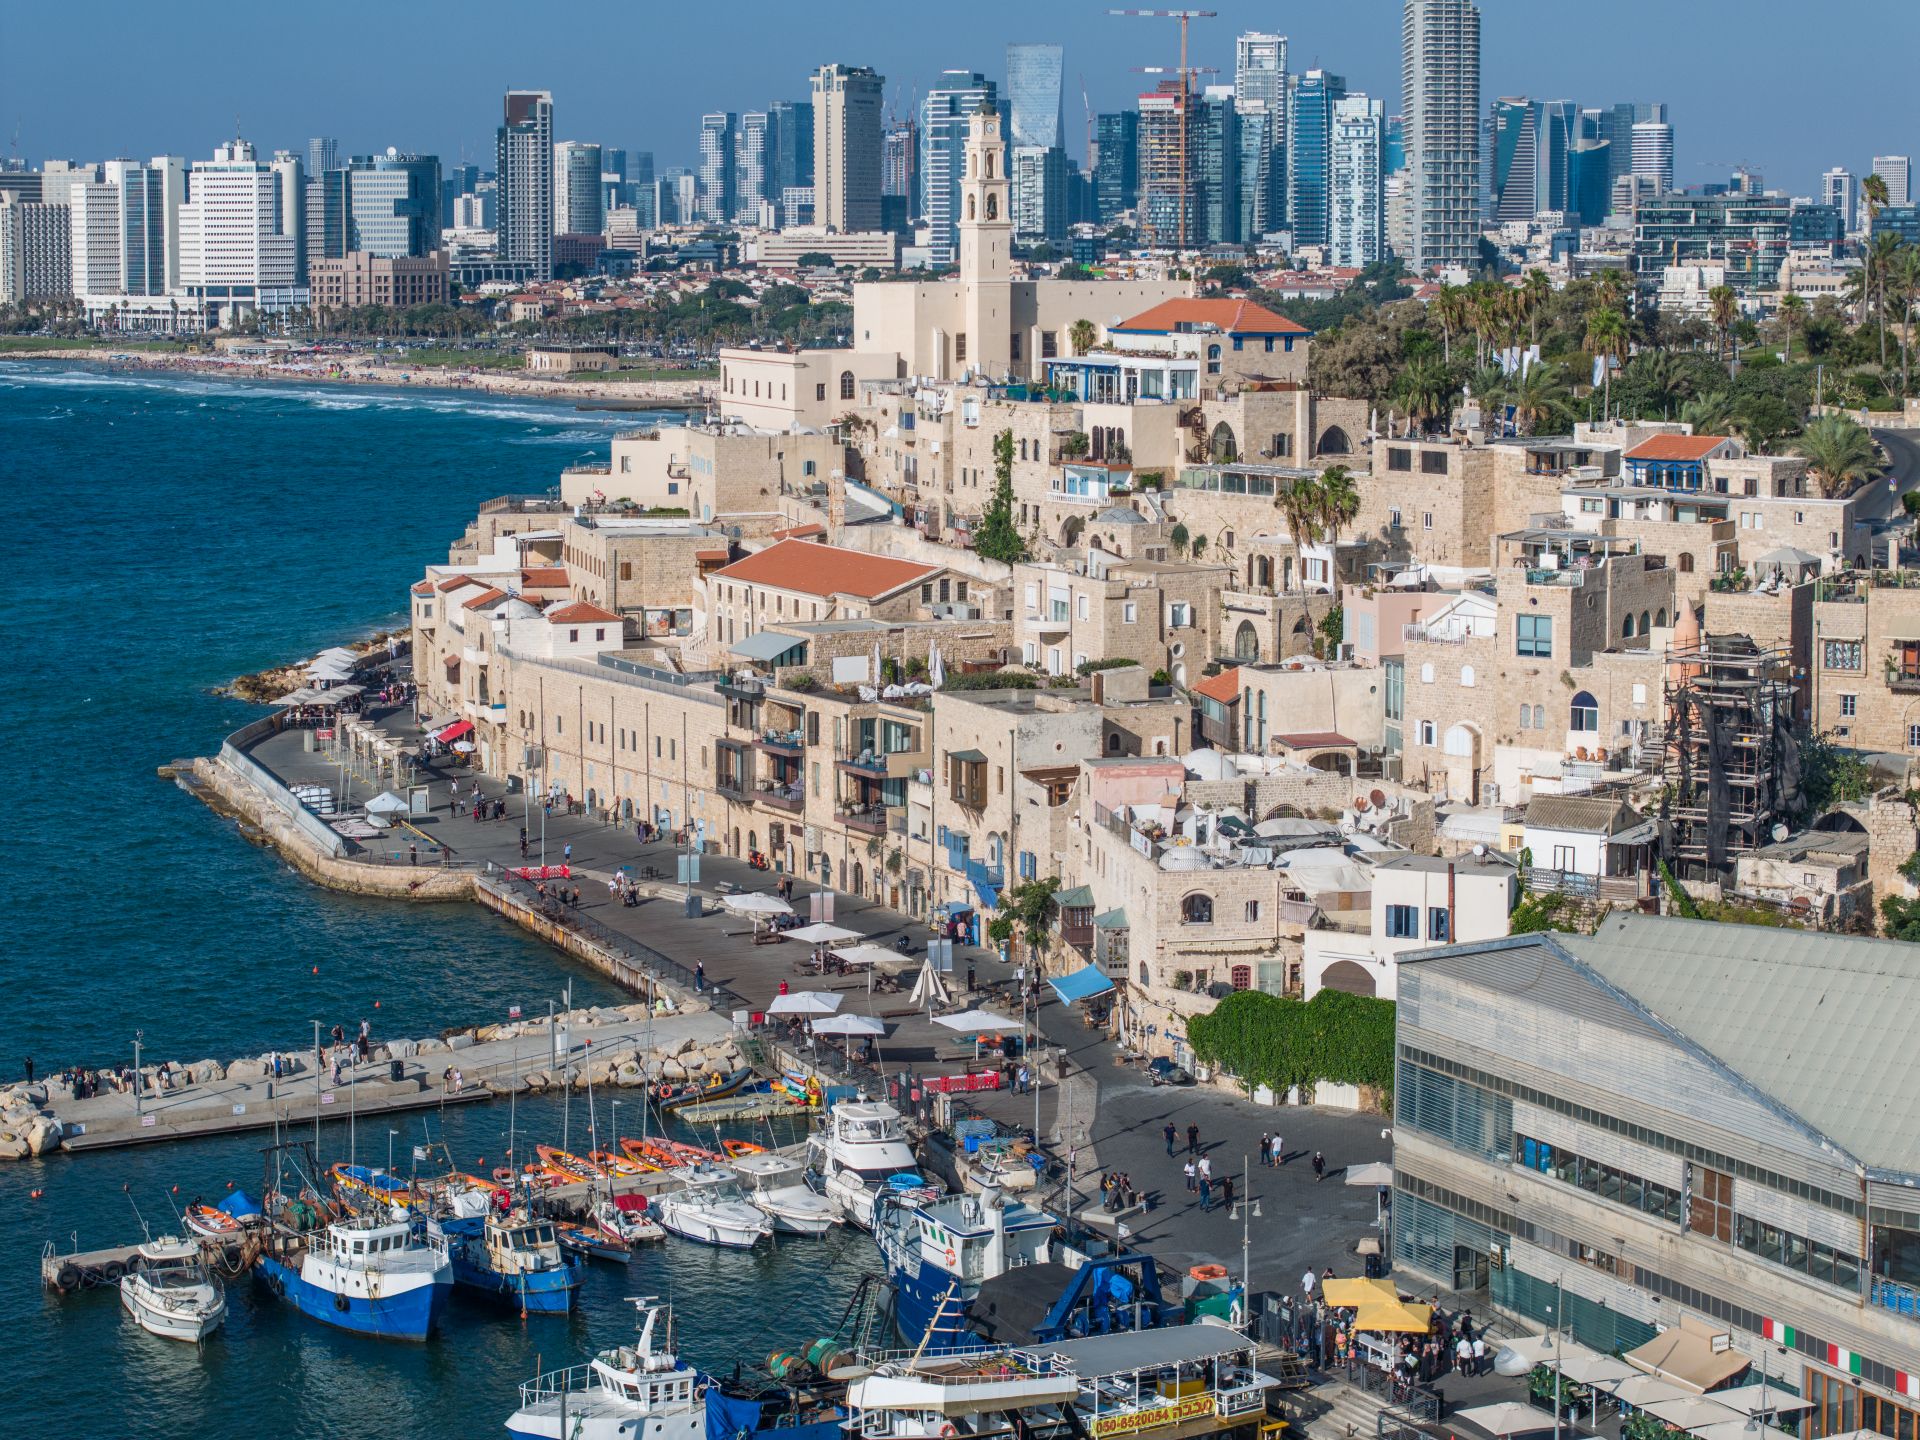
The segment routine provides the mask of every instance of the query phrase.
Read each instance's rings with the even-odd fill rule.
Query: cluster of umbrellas
[[[768,1014],[789,1015],[807,1019],[814,1034],[850,1037],[883,1037],[887,1027],[883,1021],[875,1017],[839,1013],[844,997],[833,992],[797,991],[775,997],[768,1007]]]
[[[1336,1279],[1322,1281],[1323,1298],[1332,1306],[1352,1309],[1356,1312],[1352,1327],[1357,1331],[1426,1334],[1432,1326],[1433,1306],[1401,1300],[1393,1283],[1384,1279],[1356,1278]]]

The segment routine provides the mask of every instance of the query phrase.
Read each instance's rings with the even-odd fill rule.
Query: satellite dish
[[[1777,823],[1772,827],[1771,834],[1772,838],[1776,843],[1785,841],[1791,833],[1789,827],[1783,823]]]
[[[1487,848],[1485,844],[1481,842],[1476,842],[1472,847],[1472,853],[1476,859],[1484,859],[1487,853]]]

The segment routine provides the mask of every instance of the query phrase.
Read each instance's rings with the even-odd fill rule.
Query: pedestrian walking
[[[1199,1154],[1199,1128],[1197,1124],[1190,1122],[1186,1128],[1187,1148],[1189,1154]]]
[[[571,843],[567,842],[563,848],[563,861],[570,865],[572,849]]]
[[[1312,1158],[1312,1166],[1317,1183],[1324,1180],[1326,1171],[1326,1162],[1323,1152],[1316,1150]]]
[[[1197,1191],[1197,1167],[1190,1158],[1183,1166],[1183,1172],[1186,1190],[1190,1193]]]
[[[1201,1208],[1203,1213],[1210,1212],[1212,1205],[1212,1183],[1203,1173],[1198,1182]]]
[[[1259,1155],[1263,1168],[1269,1166],[1269,1157],[1270,1137],[1268,1132],[1262,1132],[1259,1144]]]
[[[1472,1364],[1471,1375],[1481,1375],[1487,1372],[1488,1366],[1487,1348],[1483,1337],[1477,1335],[1471,1345]]]
[[[1171,1158],[1175,1155],[1177,1135],[1177,1130],[1172,1122],[1167,1122],[1164,1127],[1164,1133],[1167,1157]]]
[[[695,970],[696,993],[704,993],[705,983],[704,961],[697,961]]]
[[[1455,1366],[1462,1376],[1472,1375],[1472,1344],[1463,1334],[1455,1343]]]
[[[1018,1093],[1024,1095],[1031,1092],[1031,1075],[1027,1064],[1023,1062],[1018,1068],[1017,1075]]]
[[[1198,1162],[1198,1174],[1203,1182],[1210,1182],[1212,1177],[1212,1169],[1210,1157],[1202,1155]]]
[[[1234,1180],[1230,1174],[1222,1177],[1220,1184],[1221,1192],[1221,1203],[1223,1207],[1231,1207],[1233,1203]]]
[[[1314,1271],[1310,1268],[1302,1273],[1301,1282],[1304,1296],[1310,1300],[1313,1295],[1317,1278]]]
[[[409,861],[411,865],[417,865],[418,856],[417,843],[409,841]]]
[[[1272,1137],[1271,1146],[1271,1165],[1276,1168],[1283,1167],[1285,1163],[1285,1155],[1284,1142],[1281,1135],[1276,1134]]]

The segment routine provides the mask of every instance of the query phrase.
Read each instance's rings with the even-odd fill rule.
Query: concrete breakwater
[[[65,1149],[78,1151],[306,1121],[429,1107],[502,1095],[518,1089],[535,1092],[593,1086],[631,1088],[663,1083],[704,1087],[739,1070],[746,1059],[724,1022],[708,1012],[673,1013],[637,1004],[576,1009],[551,1017],[450,1030],[434,1036],[389,1039],[369,1046],[367,1057],[334,1069],[330,1059],[307,1049],[220,1060],[166,1061],[140,1067],[137,1097],[128,1075],[123,1089],[101,1076],[99,1093],[82,1097],[64,1076],[0,1087],[0,1159],[23,1159]]]

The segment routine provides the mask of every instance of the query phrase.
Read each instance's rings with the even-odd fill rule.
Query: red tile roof
[[[1653,436],[1627,452],[1625,458],[1655,461],[1691,461],[1704,459],[1715,449],[1727,443],[1727,437],[1708,435],[1682,435],[1672,434]]]
[[[588,623],[595,624],[620,623],[621,617],[587,602],[577,602],[548,612],[545,617],[549,623],[569,625]]]
[[[843,593],[871,599],[886,595],[938,572],[938,567],[790,538],[713,573],[717,577],[826,597]]]
[[[1237,666],[1225,669],[1216,675],[1203,678],[1192,687],[1195,693],[1222,704],[1231,704],[1237,700],[1239,688],[1239,670]]]
[[[772,536],[776,541],[792,538],[803,538],[824,535],[827,528],[822,524],[815,522],[773,531]]]
[[[1111,329],[1122,331],[1170,332],[1182,327],[1206,326],[1225,333],[1312,334],[1308,329],[1250,300],[1181,298],[1165,301]]]
[[[504,591],[497,588],[489,587],[471,599],[464,602],[462,607],[468,610],[481,609],[509,598]]]
[[[455,576],[439,582],[436,588],[440,593],[447,593],[466,585],[484,583],[467,576]]]
[[[522,587],[534,589],[558,588],[565,589],[568,584],[568,576],[564,567],[556,566],[522,568],[520,576]]]
[[[697,561],[708,562],[718,561],[723,563],[730,557],[730,551],[724,548],[696,550],[695,557]]]
[[[434,589],[433,581],[423,580],[411,586],[411,593],[418,596],[432,594]]]

